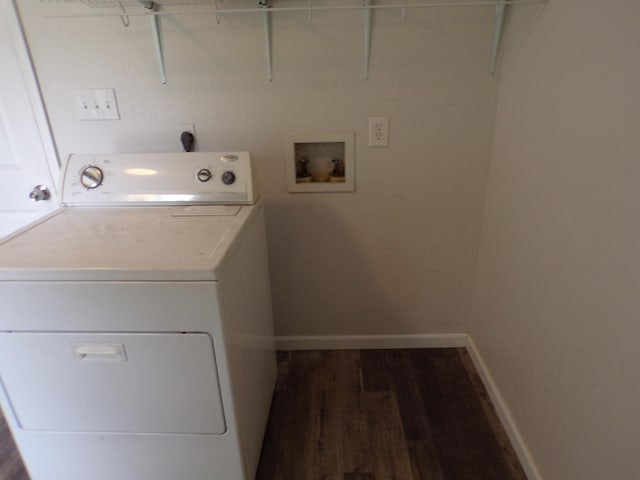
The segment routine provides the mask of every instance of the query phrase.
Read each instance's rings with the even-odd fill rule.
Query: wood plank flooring
[[[278,381],[256,480],[521,480],[526,478],[465,349],[412,349],[408,350],[316,351],[279,352],[278,357]]]
[[[412,349],[405,350],[296,351],[278,353],[278,379],[260,463],[255,480],[526,480],[525,476],[465,349]],[[0,414],[0,480],[29,480],[4,420]]]
[[[1,410],[0,411],[0,480],[29,480],[29,478],[9,430]]]

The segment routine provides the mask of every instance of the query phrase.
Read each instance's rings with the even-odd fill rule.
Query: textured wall
[[[493,17],[492,8],[411,10],[403,22],[398,11],[375,13],[370,80],[362,80],[362,12],[315,13],[310,24],[305,13],[273,15],[274,82],[266,82],[263,36],[259,15],[224,16],[218,25],[214,16],[163,17],[168,86],[160,86],[147,17],[130,17],[130,28],[124,28],[119,18],[54,19],[43,16],[71,12],[96,12],[81,6],[18,0],[61,158],[72,152],[171,151],[180,149],[178,123],[195,122],[200,150],[249,149],[255,157],[266,201],[276,329],[279,334],[324,334],[423,333],[465,330],[469,310],[495,110],[495,79],[487,74]],[[294,131],[309,132],[355,131],[356,135],[356,193],[286,194],[283,136]],[[121,121],[79,122],[74,115],[72,97],[73,88],[115,88],[121,112]],[[368,149],[366,134],[371,113],[391,116],[390,148]],[[254,1],[221,1],[225,7],[254,6]]]
[[[537,462],[543,478],[548,480],[640,478],[637,450],[640,439],[640,399],[638,334],[640,313],[640,222],[640,135],[640,5],[637,1],[562,0],[549,2],[534,25],[536,8],[518,10],[511,18],[497,111],[496,130],[474,306],[472,334]]]

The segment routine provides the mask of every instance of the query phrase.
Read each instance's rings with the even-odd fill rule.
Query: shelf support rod
[[[264,10],[263,15],[263,21],[264,35],[266,54],[266,58],[267,78],[270,83],[273,79],[272,68],[272,57],[271,34],[271,13],[269,10],[271,6],[270,4],[270,0],[259,0],[258,4]]]
[[[363,69],[364,79],[368,79],[369,71],[370,54],[371,40],[372,12],[371,8],[366,8],[364,12],[364,65]],[[363,6],[370,7],[372,0],[363,0]]]
[[[505,13],[507,2],[505,1],[504,3],[495,7],[494,30],[493,40],[492,45],[492,50],[490,62],[490,74],[494,76],[496,68],[498,54],[502,33],[504,23]]]
[[[164,59],[164,55],[160,32],[159,17],[158,15],[151,15],[150,20],[156,56],[160,72],[161,81],[163,85],[167,85]],[[157,12],[157,5],[152,1],[148,2],[142,2],[145,9],[146,9],[150,12]]]

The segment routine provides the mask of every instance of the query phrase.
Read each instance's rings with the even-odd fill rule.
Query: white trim
[[[40,143],[47,162],[50,181],[48,186],[54,197],[51,201],[56,201],[57,193],[57,182],[60,172],[60,163],[48,116],[44,105],[44,101],[24,31],[15,0],[0,0],[0,12],[5,18],[19,64],[25,87],[28,95],[33,116],[38,130]]]
[[[464,333],[451,333],[449,334],[419,334],[397,335],[336,335],[314,336],[277,336],[275,340],[277,350],[310,350],[319,349],[326,350],[349,349],[380,349],[403,348],[437,348],[466,347],[468,334]]]
[[[496,385],[471,336],[468,336],[466,348],[483,383],[491,400],[501,422],[505,429],[508,436],[529,480],[543,480],[539,472],[524,440],[518,429],[516,424],[506,403]]]

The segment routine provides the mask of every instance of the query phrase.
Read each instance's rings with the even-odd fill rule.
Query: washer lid
[[[0,247],[0,280],[7,281],[33,280],[74,281],[203,281],[218,280],[243,228],[258,210],[257,206],[212,206],[81,208],[77,207],[61,209],[58,214],[7,240]]]

